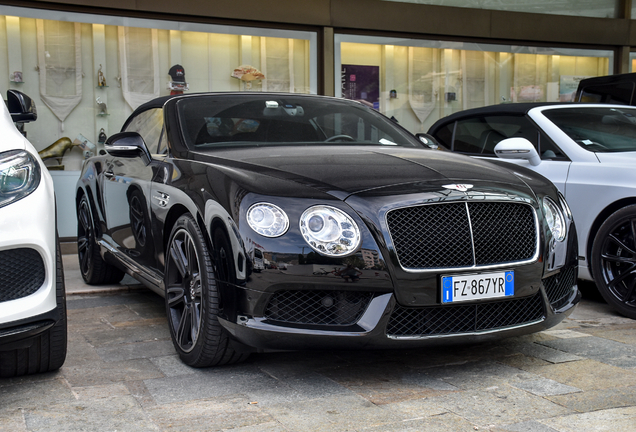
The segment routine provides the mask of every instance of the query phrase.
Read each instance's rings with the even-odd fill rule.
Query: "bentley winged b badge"
[[[443,185],[444,188],[461,191],[461,192],[465,192],[472,188],[474,186],[471,184],[449,184],[447,185]]]

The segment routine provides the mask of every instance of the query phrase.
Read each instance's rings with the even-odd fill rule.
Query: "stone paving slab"
[[[590,412],[576,414],[548,419],[542,420],[545,424],[552,427],[556,430],[564,432],[601,432],[632,431],[636,430],[636,407],[630,405],[630,407],[602,410],[597,410]]]
[[[182,403],[174,403],[156,406],[146,410],[147,415],[160,430],[181,432],[196,431],[217,431],[230,429],[234,431],[241,428],[250,427],[258,427],[262,425],[271,425],[276,423],[274,418],[255,405],[250,405],[250,400],[244,396],[236,395],[228,395],[222,397],[203,399]]]
[[[560,405],[579,412],[588,412],[611,408],[630,407],[636,405],[636,387],[622,387],[620,388],[614,388],[594,390],[578,393],[574,393],[565,395],[549,396],[548,399]]]
[[[139,432],[152,431],[157,431],[156,425],[148,419],[146,415],[132,396],[125,396],[89,401],[75,401],[63,404],[59,403],[41,405],[23,410],[27,430],[58,431],[62,430],[72,432],[110,430],[127,430]]]
[[[636,386],[636,370],[626,370],[622,368],[600,362],[596,360],[586,359],[576,362],[550,365],[552,364],[536,366],[519,366],[535,374],[560,383],[582,389],[583,391],[605,389],[609,389],[630,386]]]
[[[545,346],[580,356],[594,359],[604,363],[624,368],[636,368],[636,346],[597,337],[592,337],[582,338],[560,339],[540,342]]]
[[[516,423],[536,419],[538,415],[542,418],[559,416],[572,413],[573,410],[551,400],[508,385],[503,385],[479,390],[470,390],[458,393],[454,393],[429,399],[434,403],[460,415],[465,419],[481,428],[509,423]]]
[[[542,378],[534,380],[529,380],[511,384],[512,386],[522,390],[524,390],[538,396],[552,396],[559,395],[582,392],[582,390],[577,388],[566,385],[550,379]]]

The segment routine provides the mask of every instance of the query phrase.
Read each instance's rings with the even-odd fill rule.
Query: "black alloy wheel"
[[[599,291],[607,303],[623,315],[636,320],[636,205],[630,205],[615,212],[602,224],[595,238],[592,250],[592,260],[591,265],[594,278]]]
[[[105,262],[101,256],[99,248],[96,242],[96,237],[91,208],[88,198],[83,194],[77,208],[78,230],[77,241],[78,255],[80,270],[82,277],[87,284],[91,284],[118,283],[124,277],[124,272],[117,268]]]
[[[236,352],[227,332],[218,322],[219,306],[219,297],[216,279],[211,257],[206,246],[203,234],[194,220],[188,213],[178,219],[172,230],[166,253],[165,274],[165,301],[169,327],[173,343],[182,361],[191,367],[204,367],[234,363],[247,358],[247,354]]]
[[[186,228],[174,232],[170,245],[168,263],[168,273],[170,277],[166,286],[167,304],[171,328],[174,333],[174,341],[178,348],[185,353],[191,352],[198,340],[202,322],[202,292],[201,269],[196,246],[192,237]]]

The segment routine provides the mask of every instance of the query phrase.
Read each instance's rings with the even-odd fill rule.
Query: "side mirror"
[[[414,136],[419,140],[420,143],[429,148],[435,150],[439,149],[439,145],[435,139],[431,135],[423,133],[418,133]]]
[[[141,158],[147,166],[151,160],[151,155],[142,137],[136,132],[122,132],[111,135],[107,140],[104,145],[105,150],[111,155],[116,157],[129,158],[141,157]]]
[[[531,166],[537,166],[541,163],[541,159],[538,154],[533,144],[525,138],[517,137],[508,138],[501,141],[495,146],[494,151],[499,158],[506,159],[521,159],[528,160]]]
[[[7,107],[14,123],[24,123],[34,121],[37,119],[37,112],[35,104],[29,96],[17,90],[7,90]]]

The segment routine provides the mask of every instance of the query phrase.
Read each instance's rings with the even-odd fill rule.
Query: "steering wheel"
[[[350,141],[354,141],[356,140],[352,137],[348,135],[344,134],[339,134],[341,135],[335,135],[326,139],[324,142],[331,142],[339,140]]]

